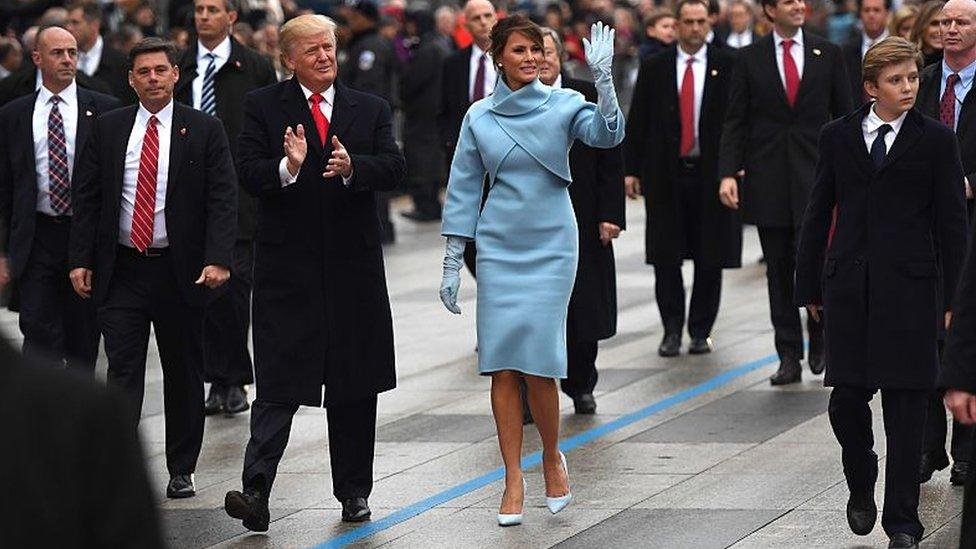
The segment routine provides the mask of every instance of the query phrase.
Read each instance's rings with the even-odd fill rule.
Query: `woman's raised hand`
[[[596,81],[602,78],[611,78],[612,64],[614,49],[614,40],[615,32],[613,28],[600,22],[592,24],[590,39],[583,38],[584,49],[586,60]]]

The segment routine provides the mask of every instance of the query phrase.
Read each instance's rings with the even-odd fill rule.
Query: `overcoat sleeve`
[[[206,144],[207,200],[206,211],[207,219],[204,261],[206,265],[217,265],[229,268],[233,265],[233,251],[236,238],[238,194],[237,180],[227,138],[222,124],[211,118],[212,122]]]
[[[623,182],[623,153],[620,146],[605,150],[595,149],[596,167],[596,186],[597,210],[599,221],[613,223],[622,229],[626,229],[625,214],[625,196]]]
[[[249,193],[258,198],[263,196],[281,193],[282,188],[278,170],[282,155],[274,155],[273,151],[280,151],[281,147],[277,142],[283,139],[283,136],[275,136],[276,141],[273,146],[262,108],[253,91],[245,96],[244,105],[244,121],[238,140],[237,171],[240,185]]]
[[[970,235],[969,248],[961,275],[953,306],[953,316],[947,339],[938,385],[942,389],[957,389],[976,394],[976,249],[976,235]],[[976,232],[976,223],[972,229]]]
[[[646,99],[650,97],[652,84],[650,74],[649,63],[645,62],[640,68],[634,90],[630,109],[628,114],[626,131],[627,135],[624,145],[625,161],[625,175],[629,176],[640,177],[641,173],[643,155],[647,152],[646,133],[648,128],[647,119],[647,111],[650,107]]]
[[[744,167],[745,141],[749,131],[749,103],[751,95],[749,86],[746,63],[747,52],[737,54],[733,68],[725,118],[720,144],[719,165],[719,178],[735,177],[738,171]]]
[[[592,103],[587,102],[581,94],[576,93],[571,96],[581,103],[574,117],[571,126],[570,143],[576,139],[591,147],[600,148],[611,148],[620,144],[624,140],[626,122],[618,106],[614,126],[610,128],[610,124],[597,110],[597,106]]]
[[[470,111],[464,117],[456,150],[452,161],[443,214],[442,236],[458,236],[474,240],[480,209],[484,178],[487,171],[483,163],[478,147],[477,139],[471,130]]]
[[[354,191],[391,191],[401,184],[405,176],[406,169],[404,158],[393,136],[393,119],[391,110],[387,101],[383,101],[373,124],[373,154],[357,154],[350,151],[350,157],[353,168],[353,173],[350,189]]]
[[[942,141],[935,149],[941,157],[934,163],[936,172],[934,177],[933,200],[935,210],[936,236],[938,244],[938,255],[942,265],[944,310],[950,310],[964,259],[967,239],[966,229],[968,225],[963,180],[963,171],[957,141],[954,134],[948,131],[940,134]]]
[[[799,235],[797,252],[795,298],[795,305],[822,304],[822,280],[826,248],[836,200],[836,185],[833,160],[835,146],[833,142],[835,132],[829,128],[821,133],[818,160],[816,166],[814,183]]]

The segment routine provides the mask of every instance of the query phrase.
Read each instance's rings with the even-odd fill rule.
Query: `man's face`
[[[323,91],[332,85],[336,77],[337,71],[335,39],[330,32],[322,31],[320,32],[297,38],[290,46],[285,57],[286,66],[294,72],[299,81],[308,88],[317,91]]]
[[[133,66],[129,73],[129,82],[144,106],[160,108],[166,105],[172,98],[175,85],[179,78],[179,69],[172,64],[165,53],[160,51],[141,54],[137,56],[133,62]]]
[[[77,57],[78,53],[77,42],[72,34],[62,28],[50,27],[38,35],[36,48],[32,54],[32,59],[41,72],[43,80],[53,86],[64,87],[70,84],[75,77],[77,69]]]
[[[877,110],[885,113],[897,116],[913,107],[917,95],[919,84],[918,68],[913,60],[907,60],[897,64],[889,65],[882,70],[876,82],[866,81],[864,87],[868,94],[877,99]]]
[[[224,0],[194,0],[194,22],[197,33],[201,41],[208,42],[221,40],[228,35],[236,20],[238,15],[236,11],[227,11]]]
[[[805,20],[806,8],[804,0],[777,0],[775,7],[764,6],[765,13],[774,24],[785,29],[798,29],[803,26]]]
[[[940,27],[943,47],[946,52],[956,53],[972,51],[976,46],[976,8],[976,4],[970,0],[950,0],[943,9]]]
[[[547,85],[552,85],[556,80],[561,70],[561,60],[555,42],[551,36],[544,35],[543,62],[540,67],[540,80]]]
[[[491,30],[497,21],[494,8],[492,4],[486,0],[470,0],[465,6],[464,11],[466,28],[470,32],[477,42],[484,43],[488,43]]]
[[[735,4],[730,9],[729,19],[731,30],[736,33],[741,33],[747,31],[752,24],[752,14],[747,6],[743,4]]]
[[[68,31],[75,37],[78,44],[86,50],[91,48],[94,44],[100,31],[100,23],[97,19],[90,21],[84,16],[84,10],[80,8],[76,8],[68,13],[68,17],[65,24]]]
[[[865,34],[871,38],[875,38],[883,32],[887,23],[889,12],[885,4],[885,0],[862,0],[860,12],[860,17]]]
[[[686,4],[681,9],[677,21],[677,38],[683,50],[690,53],[697,52],[705,42],[705,38],[709,31],[710,27],[707,8],[701,4]]]

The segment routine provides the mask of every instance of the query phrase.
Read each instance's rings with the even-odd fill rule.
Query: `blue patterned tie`
[[[875,168],[880,169],[883,164],[887,154],[887,150],[885,142],[885,135],[894,128],[887,124],[883,124],[878,129],[878,134],[871,146],[870,152]]]
[[[65,136],[63,120],[57,104],[61,101],[59,96],[55,95],[51,97],[52,107],[49,115],[48,126],[49,185],[49,193],[51,206],[56,215],[69,215],[71,211],[70,202],[70,176],[67,157]]]
[[[216,103],[214,85],[215,61],[216,57],[213,53],[209,53],[204,56],[209,59],[209,63],[205,71],[201,95],[200,108],[201,111],[212,116],[216,116]]]

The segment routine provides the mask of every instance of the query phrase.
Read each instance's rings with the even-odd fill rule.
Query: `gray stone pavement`
[[[249,416],[209,418],[196,479],[197,497],[170,501],[161,496],[167,479],[163,452],[162,377],[153,345],[141,431],[168,543],[174,548],[217,547],[431,547],[660,547],[665,548],[886,547],[887,539],[879,526],[863,539],[848,532],[844,510],[847,496],[837,447],[826,417],[827,390],[807,370],[803,384],[783,389],[770,388],[765,378],[775,370],[764,279],[755,232],[747,229],[743,270],[726,271],[721,313],[714,331],[715,351],[712,355],[663,359],[655,353],[662,331],[653,297],[653,274],[643,261],[643,207],[628,202],[629,228],[617,243],[619,335],[600,344],[597,416],[573,416],[571,401],[562,396],[563,428],[575,501],[556,517],[545,509],[543,480],[538,465],[526,469],[529,489],[523,526],[501,529],[494,523],[502,482],[484,480],[500,468],[488,396],[489,381],[476,373],[473,281],[463,276],[459,318],[444,311],[437,296],[443,242],[436,224],[416,225],[395,216],[400,241],[385,251],[396,333],[399,388],[380,397],[373,495],[370,499],[374,520],[365,530],[339,522],[339,505],[332,497],[324,410],[302,409],[296,417],[271,501],[272,524],[267,534],[251,534],[222,512],[223,493],[238,488]],[[923,547],[948,548],[957,546],[962,494],[941,471],[922,488],[922,517],[927,529]],[[538,434],[530,425],[525,432],[525,455],[540,450]],[[11,338],[16,332],[16,317],[0,312],[0,329]],[[884,460],[884,435],[876,406],[876,451]],[[881,502],[883,479],[875,498]]]

